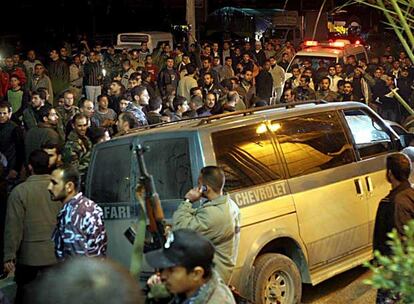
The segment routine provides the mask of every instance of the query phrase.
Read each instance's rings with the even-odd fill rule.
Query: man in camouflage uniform
[[[64,102],[63,106],[58,106],[56,109],[59,115],[60,121],[62,122],[64,130],[66,128],[68,123],[75,115],[75,114],[79,113],[79,108],[73,104],[75,100],[74,98],[74,94],[70,91],[66,91],[64,94]]]
[[[82,113],[77,113],[73,118],[73,131],[68,135],[66,143],[65,143],[62,155],[62,159],[65,164],[70,164],[76,167],[80,172],[83,177],[87,172],[87,167],[88,169],[91,153],[92,144],[86,134],[88,127],[88,117]]]

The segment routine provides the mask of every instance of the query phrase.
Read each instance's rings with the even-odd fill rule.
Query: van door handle
[[[360,178],[356,179],[354,181],[356,189],[357,195],[362,197],[364,193],[363,194],[363,189],[362,185],[361,180]]]
[[[365,178],[367,189],[369,193],[372,193],[374,189],[373,188],[372,180],[370,176],[366,176]]]

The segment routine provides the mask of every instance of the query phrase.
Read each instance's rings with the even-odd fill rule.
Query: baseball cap
[[[162,269],[178,266],[182,266],[188,268],[193,268],[199,266],[205,268],[212,266],[214,256],[215,248],[209,240],[197,232],[189,229],[180,229],[171,232],[168,234],[166,242],[162,248],[158,250],[146,253],[145,257],[149,265],[155,268]]]

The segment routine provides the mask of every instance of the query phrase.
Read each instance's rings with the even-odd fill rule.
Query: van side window
[[[367,114],[365,111],[359,109],[357,110],[348,110],[344,111],[345,117],[355,142],[356,148],[358,150],[359,154],[362,159],[368,158],[376,155],[386,153],[393,150],[393,144],[389,134],[384,129],[381,125],[380,121],[375,117]]]
[[[281,121],[271,122],[276,126],[273,131],[280,145],[284,157],[286,161],[290,176],[294,177],[308,174],[344,165],[355,161],[355,154],[352,146],[347,140],[346,134],[336,112],[328,112],[290,118]]]
[[[257,124],[218,132],[212,134],[212,139],[216,158],[218,166],[222,167],[225,172],[226,180],[226,191],[230,191],[278,180],[283,178],[281,163],[280,159],[275,155],[275,148],[270,138],[265,124]]]
[[[118,202],[129,202],[130,198],[130,180],[131,158],[131,150],[129,145],[121,145],[117,146],[111,146],[97,151],[95,163],[100,165],[95,167],[92,173],[91,194],[90,198],[94,201],[99,203]]]
[[[144,154],[144,157],[148,172],[153,175],[156,188],[161,200],[182,199],[188,190],[194,187],[192,179],[190,154],[189,147],[189,142],[187,138],[174,138],[168,139],[164,138],[159,140],[145,141],[143,146],[147,146],[150,148],[149,152]]]

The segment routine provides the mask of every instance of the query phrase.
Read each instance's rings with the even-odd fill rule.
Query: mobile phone
[[[124,233],[124,235],[128,240],[131,244],[134,244],[135,239],[136,235],[136,231],[131,227],[129,227]]]

